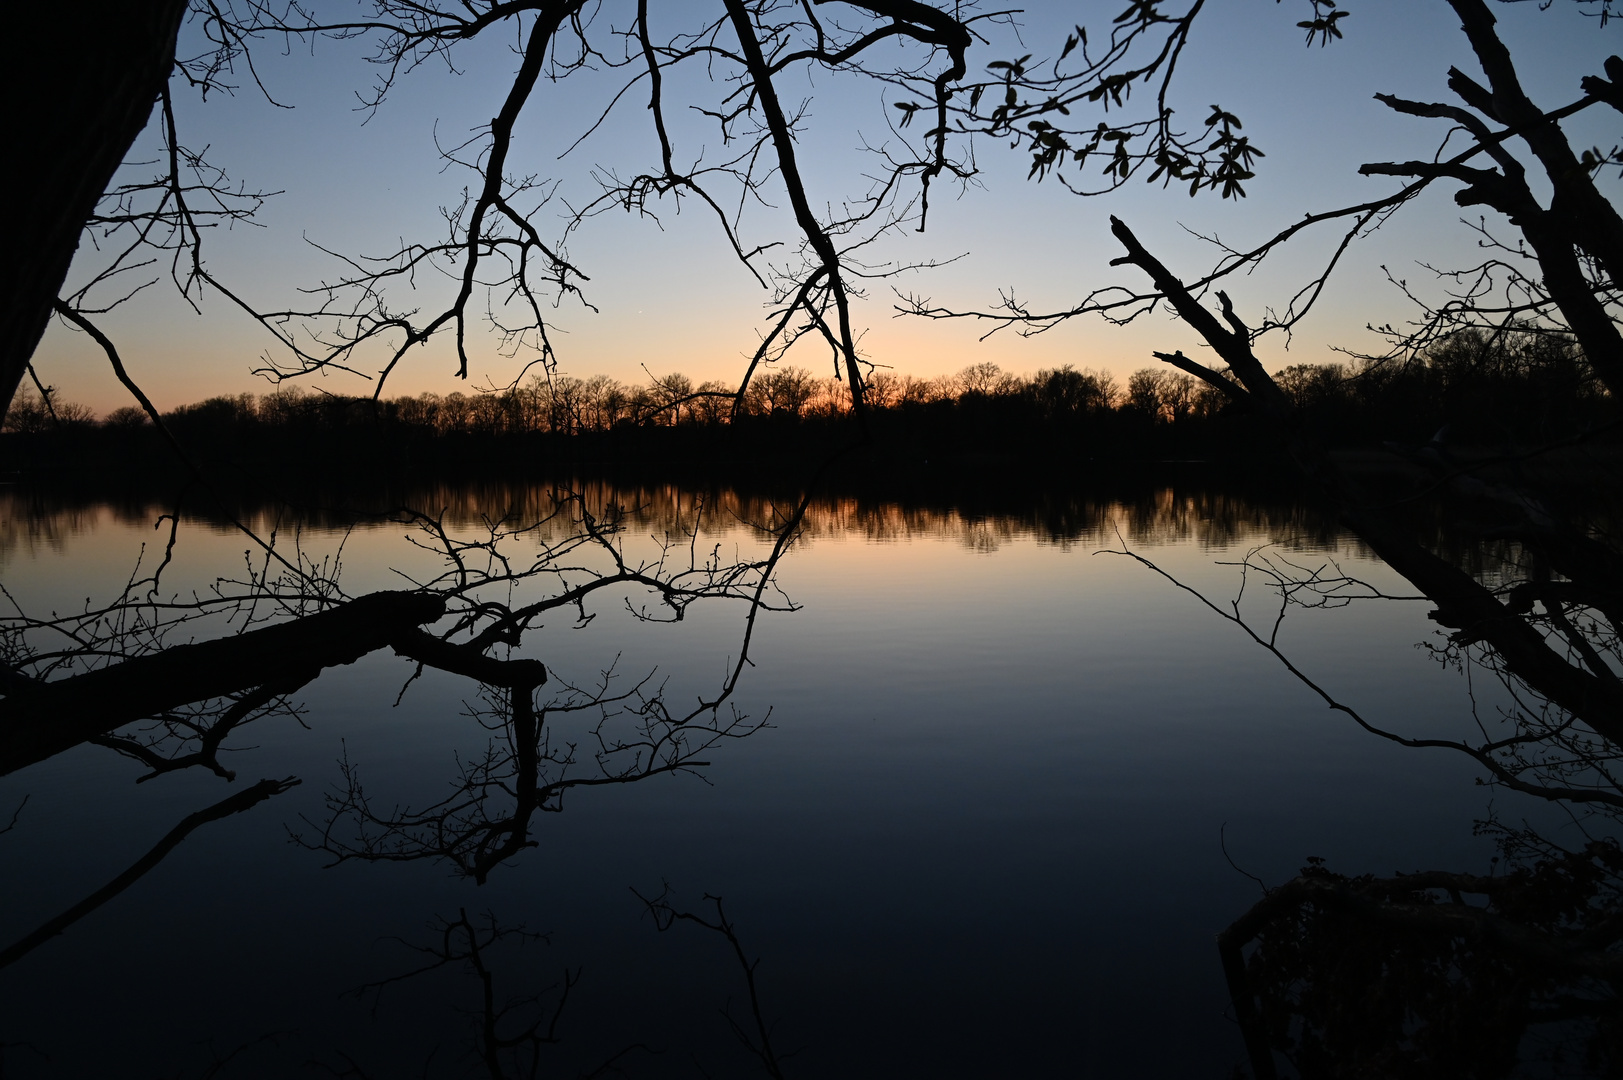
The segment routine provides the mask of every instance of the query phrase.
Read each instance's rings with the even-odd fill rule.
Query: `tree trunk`
[[[4,259],[0,259],[0,415],[9,406],[46,327],[51,308],[66,277],[85,224],[148,118],[173,67],[178,31],[187,7],[187,0],[82,0],[73,4],[27,3],[10,15],[7,34],[12,58],[5,66],[15,108],[10,146],[16,167],[10,170],[13,206]]]

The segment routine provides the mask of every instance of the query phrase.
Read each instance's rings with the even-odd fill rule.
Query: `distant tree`
[[[816,381],[808,370],[794,366],[785,366],[756,377],[751,386],[749,400],[753,411],[766,415],[800,417],[816,392]]]
[[[47,430],[52,424],[52,415],[47,406],[47,398],[26,388],[14,398],[11,409],[6,413],[4,420],[4,431],[16,433],[33,433]]]
[[[1151,419],[1160,419],[1162,415],[1162,385],[1167,377],[1164,371],[1146,368],[1134,371],[1129,377],[1127,384],[1125,408]]]
[[[696,396],[691,406],[691,414],[700,422],[708,426],[716,426],[731,419],[732,398],[736,390],[735,386],[719,380],[709,380],[700,384],[695,391]]]
[[[892,371],[876,371],[868,376],[868,393],[870,401],[876,408],[891,408],[899,404],[902,399],[902,378]]]
[[[648,387],[653,407],[656,411],[655,421],[672,427],[681,424],[691,411],[690,403],[694,393],[694,385],[689,377],[680,373],[674,373],[654,378]]]
[[[113,410],[102,419],[103,426],[118,430],[126,430],[137,429],[150,426],[150,419],[143,409],[133,406],[122,406]]]
[[[1160,388],[1160,394],[1163,414],[1170,423],[1178,423],[1196,412],[1200,408],[1202,397],[1202,387],[1190,376],[1180,373],[1163,373],[1165,377]]]
[[[989,396],[995,392],[1000,385],[1003,374],[1002,369],[996,363],[988,361],[971,365],[963,369],[956,378],[963,395]]]
[[[589,419],[589,426],[595,430],[608,430],[621,420],[627,409],[627,391],[619,381],[605,375],[598,374],[587,378],[582,387],[583,406]]]
[[[1118,393],[1114,377],[1108,373],[1074,369],[1069,364],[1056,369],[1039,371],[1032,380],[1032,392],[1042,412],[1051,417],[1067,417],[1101,412],[1112,408],[1117,404]]]
[[[1274,375],[1274,379],[1297,408],[1308,408],[1333,398],[1344,388],[1348,373],[1343,364],[1295,364],[1282,369]]]

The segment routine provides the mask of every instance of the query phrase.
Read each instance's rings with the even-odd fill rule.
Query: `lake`
[[[481,981],[461,960],[358,996],[345,992],[434,964],[437,918],[529,928],[546,940],[506,937],[481,951],[498,1003],[571,989],[541,1052],[541,1075],[579,1075],[610,1061],[627,1076],[759,1076],[722,1010],[753,1032],[743,970],[724,936],[684,920],[662,933],[633,889],[713,919],[718,895],[754,970],[761,1008],[787,1077],[1231,1076],[1243,1057],[1213,939],[1262,895],[1315,856],[1344,873],[1487,869],[1493,849],[1471,826],[1490,812],[1536,812],[1475,784],[1476,768],[1441,751],[1402,750],[1362,732],[1289,675],[1280,662],[1126,549],[1224,605],[1235,595],[1248,551],[1342,570],[1395,594],[1409,591],[1354,541],[1303,512],[1192,485],[1146,484],[1130,495],[1053,491],[1016,515],[833,496],[812,501],[757,624],[731,706],[766,727],[708,750],[698,771],[575,790],[535,818],[527,847],[476,884],[441,859],[340,862],[308,846],[329,824],[347,760],[381,811],[442,800],[498,732],[480,725],[475,684],[431,669],[400,694],[415,665],[386,651],[326,672],[295,695],[302,714],[258,719],[226,740],[234,784],[198,768],[135,783],[144,767],[101,746],[83,745],[0,780],[5,867],[1,937],[11,942],[115,877],[184,817],[261,778],[299,777],[300,785],[249,811],[204,825],[129,889],[0,973],[6,1076],[486,1075],[474,1047]],[[1466,733],[1472,724],[1467,681],[1416,646],[1437,634],[1424,602],[1390,600],[1290,612],[1278,640],[1298,667],[1373,720],[1408,734]],[[539,700],[613,667],[622,689],[647,676],[676,704],[714,693],[739,655],[747,605],[727,598],[695,603],[679,622],[639,622],[626,608],[645,592],[617,587],[545,615],[513,655],[540,658],[552,675]],[[158,561],[169,534],[163,505],[88,501],[54,506],[16,493],[0,502],[0,583],[31,615],[105,600]],[[734,491],[582,484],[587,507],[628,506],[624,550],[645,559],[661,548],[759,559],[772,504]],[[241,515],[257,534],[332,566],[348,594],[407,587],[441,565],[399,522],[258,509]],[[162,591],[184,595],[250,572],[263,555],[224,521],[183,513]],[[495,485],[416,492],[412,501],[458,535],[478,536],[485,520],[547,513],[551,488]],[[547,713],[551,745],[591,747],[591,715]],[[569,535],[561,523],[508,539],[524,557]],[[1240,610],[1270,626],[1273,601],[1253,578]],[[224,632],[206,621],[175,640]]]

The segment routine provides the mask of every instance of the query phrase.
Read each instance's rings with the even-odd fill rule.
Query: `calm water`
[[[499,997],[537,994],[579,969],[542,1074],[572,1076],[617,1053],[627,1076],[757,1075],[719,1012],[747,1013],[744,980],[723,939],[688,925],[660,934],[633,893],[668,887],[691,910],[720,894],[750,956],[788,1076],[1228,1076],[1241,1058],[1212,938],[1260,895],[1243,870],[1277,884],[1315,854],[1344,872],[1485,868],[1492,851],[1470,831],[1489,803],[1466,763],[1380,744],[1322,706],[1271,658],[1176,587],[1107,548],[1126,546],[1216,598],[1233,596],[1243,553],[1270,543],[1307,565],[1335,558],[1351,573],[1405,591],[1355,546],[1282,511],[1162,489],[1122,502],[1058,496],[1020,516],[969,518],[950,510],[822,501],[777,576],[797,610],[763,614],[736,703],[772,727],[710,753],[704,773],[574,793],[535,823],[537,844],[477,886],[436,862],[334,866],[287,838],[319,826],[346,754],[382,804],[424,804],[447,795],[459,764],[489,737],[464,711],[471,684],[430,671],[394,704],[412,665],[382,653],[327,673],[299,694],[303,724],[271,717],[232,738],[238,782],[297,775],[303,785],[247,813],[205,826],[126,893],[0,974],[6,1076],[324,1075],[465,1075],[478,984],[457,965],[358,1000],[343,991],[421,967],[432,920],[462,911],[547,933],[548,940],[489,949]],[[109,880],[183,817],[232,790],[200,769],[135,785],[138,765],[86,745],[0,781],[0,810],[29,799],[7,835],[0,936],[11,941]],[[1290,615],[1280,637],[1298,664],[1371,717],[1408,733],[1459,732],[1470,720],[1464,682],[1415,647],[1434,632],[1422,604],[1390,602]],[[155,532],[158,507],[32,508],[0,503],[0,580],[25,610],[63,609],[116,593]],[[740,645],[740,605],[699,605],[678,625],[645,625],[626,616],[623,596],[603,596],[583,629],[566,613],[525,640],[560,680],[586,681],[611,663],[629,679],[656,671],[674,701],[713,691]],[[395,586],[432,565],[400,526],[257,516],[252,524],[319,557],[342,549],[344,586],[353,594]],[[186,519],[165,585],[188,590],[241,570],[246,543],[228,527]],[[767,505],[726,493],[710,500],[700,539],[730,557],[758,552]],[[452,527],[476,533],[479,517],[546,505],[538,489],[435,493]],[[691,520],[694,497],[670,489],[591,493],[642,507],[629,546]],[[562,717],[555,739],[584,737]]]

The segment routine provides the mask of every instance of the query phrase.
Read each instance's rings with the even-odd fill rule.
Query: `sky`
[[[959,310],[988,310],[1008,290],[1037,310],[1064,309],[1103,284],[1143,285],[1135,268],[1108,266],[1118,252],[1107,217],[1120,215],[1150,248],[1187,280],[1208,270],[1216,254],[1195,232],[1247,247],[1306,213],[1367,199],[1392,189],[1393,181],[1358,176],[1360,163],[1431,156],[1445,124],[1397,115],[1372,99],[1376,92],[1445,101],[1448,66],[1479,72],[1465,39],[1444,0],[1350,0],[1344,40],[1308,48],[1296,24],[1310,9],[1300,0],[1208,0],[1174,88],[1172,106],[1192,125],[1215,103],[1239,115],[1264,157],[1243,201],[1141,184],[1085,200],[1051,182],[1027,182],[1025,155],[993,140],[974,144],[978,181],[962,192],[936,188],[927,232],[898,232],[873,248],[874,261],[940,265],[873,282],[855,312],[864,354],[877,365],[928,378],[988,360],[1019,374],[1066,363],[1125,374],[1155,364],[1150,352],[1203,347],[1186,328],[1160,313],[1121,328],[1087,316],[1030,339],[963,320],[928,322],[896,313],[897,290]],[[459,47],[454,70],[432,61],[406,74],[374,114],[356,108],[377,74],[363,42],[263,43],[254,60],[272,103],[239,68],[236,92],[202,99],[176,85],[180,140],[252,190],[275,191],[257,221],[205,238],[210,271],[259,308],[301,305],[300,290],[342,273],[331,253],[376,254],[444,232],[438,208],[455,202],[473,174],[443,162],[435,146],[456,144],[497,112],[517,62],[511,33]],[[595,311],[567,299],[553,312],[561,372],[581,377],[602,373],[630,382],[678,370],[697,380],[737,381],[764,325],[768,295],[731,253],[714,221],[690,202],[656,221],[614,209],[589,219],[567,239],[568,257],[591,278],[583,287]],[[1481,258],[1446,185],[1437,187],[1347,254],[1319,305],[1290,340],[1266,338],[1257,350],[1269,366],[1338,360],[1337,348],[1376,349],[1366,325],[1401,321],[1415,314],[1381,269],[1439,295],[1422,265],[1465,266]],[[196,312],[163,280],[102,318],[133,376],[162,409],[217,395],[270,390],[254,370],[279,354],[275,339],[217,294],[203,293]],[[521,118],[511,168],[557,186],[535,220],[560,232],[569,210],[595,197],[594,170],[636,174],[658,159],[644,90],[633,89],[586,140],[564,156],[626,80],[625,71],[598,70],[539,86]],[[781,79],[780,96],[807,106],[800,155],[814,207],[861,196],[877,165],[862,147],[893,143],[894,91],[817,73]],[[1493,4],[1529,95],[1549,109],[1576,99],[1579,79],[1622,48],[1623,26],[1602,27],[1575,2]],[[65,397],[103,413],[131,402],[86,337],[53,323],[36,355],[36,370]],[[1105,28],[1123,3],[1037,1],[1019,16],[1020,29],[991,28],[970,65],[1023,55],[1054,56],[1073,22]],[[473,377],[462,383],[445,343],[414,349],[388,383],[387,396],[505,385],[523,366],[483,333],[472,339]],[[1339,236],[1313,233],[1228,289],[1249,321],[1285,304]],[[666,90],[678,165],[723,152],[703,118],[678,106],[714,95],[699,76],[676,76]],[[784,198],[745,214],[746,245],[797,238]],[[653,7],[655,34],[701,24],[722,12],[717,0],[677,0]],[[1594,108],[1566,124],[1576,147],[1618,143],[1618,114]],[[338,372],[306,383],[329,393],[372,393],[373,382]],[[417,295],[395,294],[396,305],[428,309],[445,298],[442,286],[424,280]],[[607,1],[596,16],[602,26],[628,26],[635,5]],[[788,361],[831,374],[827,349],[804,348]],[[84,247],[69,285],[94,271],[96,251]],[[132,157],[150,161],[158,144],[150,127]],[[355,10],[336,2],[317,10],[334,19]],[[183,31],[182,53],[200,43],[194,25]],[[364,355],[356,366],[374,374],[381,358]],[[150,175],[151,166],[133,164],[125,176]]]

